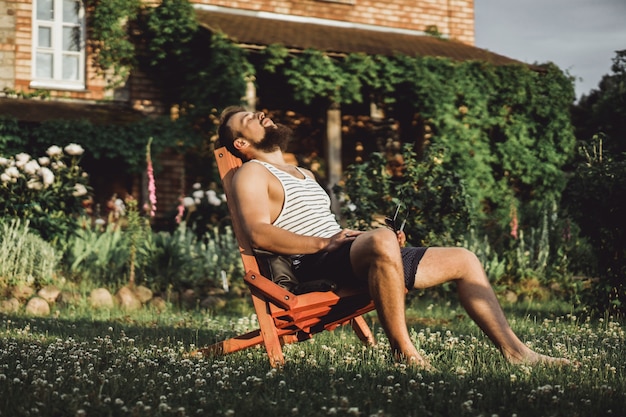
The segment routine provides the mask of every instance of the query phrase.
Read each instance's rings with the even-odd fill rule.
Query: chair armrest
[[[287,310],[294,308],[297,304],[297,296],[276,284],[256,271],[251,270],[244,276],[244,280],[251,290],[251,292],[255,290],[259,292],[265,297],[281,307]]]

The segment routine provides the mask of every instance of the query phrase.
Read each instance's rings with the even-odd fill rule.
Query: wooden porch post
[[[245,107],[247,110],[252,112],[256,111],[257,97],[257,93],[255,83],[254,85],[255,78],[254,76],[250,76],[245,78],[246,84],[246,88],[245,99],[244,97],[246,103]]]
[[[342,165],[341,150],[342,146],[341,127],[341,111],[339,103],[332,103],[327,111],[327,130],[325,147],[328,166],[327,175],[328,180],[327,187],[330,192],[332,206],[332,210],[340,220],[340,206],[337,198],[332,191],[332,188],[338,183],[341,178],[342,172]]]

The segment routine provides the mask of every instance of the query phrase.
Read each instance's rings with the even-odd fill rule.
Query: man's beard
[[[272,152],[278,149],[284,152],[292,138],[293,132],[289,127],[281,124],[276,124],[276,127],[270,126],[265,128],[265,137],[257,143],[252,145],[258,150],[264,152]]]

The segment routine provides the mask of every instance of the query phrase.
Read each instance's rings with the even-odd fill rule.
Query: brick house
[[[511,59],[474,47],[474,0],[392,0],[384,2],[369,0],[256,0],[236,1],[214,0],[191,0],[202,28],[223,33],[243,48],[261,48],[274,43],[282,44],[295,52],[313,48],[332,54],[359,52],[370,54],[394,54],[443,56],[458,60],[483,60],[497,64],[513,63]],[[108,89],[104,77],[98,76],[90,58],[91,52],[85,44],[85,11],[81,0],[6,0],[0,3],[0,90],[0,114],[13,116],[22,121],[37,123],[54,118],[65,119],[87,119],[94,123],[122,123],[159,114],[171,114],[159,101],[159,93],[142,74],[133,74],[121,88]],[[184,189],[185,166],[181,157],[172,153],[159,156],[164,166],[157,179],[158,200],[161,207],[174,207]],[[325,143],[329,183],[337,182],[341,174],[341,108],[328,108]],[[107,190],[96,190],[103,194],[126,191],[145,199],[145,179],[114,178],[114,173],[89,173],[93,176],[104,175],[110,185]],[[49,100],[16,99],[16,93],[28,93],[37,90],[47,90],[50,96]],[[257,90],[250,88],[247,99],[250,107],[255,106]],[[439,36],[426,36],[435,32]]]

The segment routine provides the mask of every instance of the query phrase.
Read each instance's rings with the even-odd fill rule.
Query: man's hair
[[[244,107],[236,105],[227,107],[222,111],[218,128],[218,138],[220,145],[224,146],[234,155],[245,161],[245,157],[235,148],[234,143],[235,139],[241,134],[235,131],[228,126],[228,123],[230,119],[234,114],[247,111]]]

